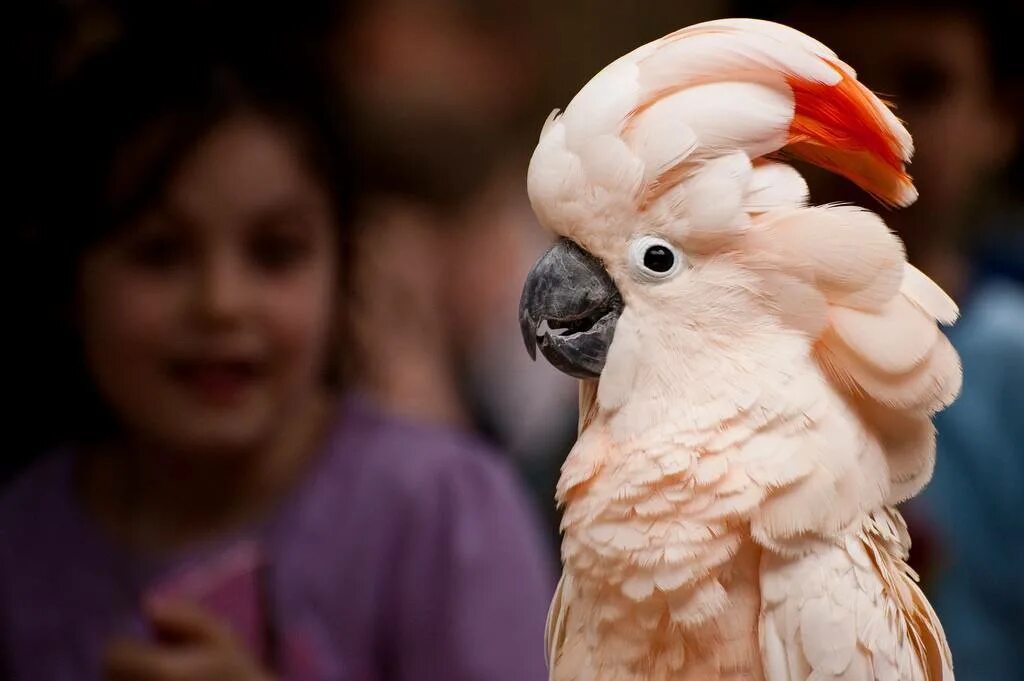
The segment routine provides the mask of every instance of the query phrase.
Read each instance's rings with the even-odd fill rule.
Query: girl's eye
[[[249,255],[253,263],[260,269],[268,273],[274,273],[283,272],[294,268],[308,259],[313,250],[313,245],[308,237],[301,235],[279,231],[268,231],[254,236],[249,245]]]
[[[194,253],[195,244],[190,239],[188,232],[174,218],[161,209],[155,209],[146,212],[114,235],[112,244],[123,256],[128,264],[139,269],[156,273],[168,271],[186,265]]]
[[[188,254],[188,247],[183,238],[170,232],[158,233],[137,236],[131,240],[127,247],[128,258],[134,264],[144,269],[155,271],[163,271],[175,268],[185,262]]]
[[[633,241],[630,247],[630,262],[639,279],[651,282],[661,281],[672,277],[688,264],[686,256],[674,246],[662,238],[653,236],[643,236]]]
[[[267,274],[285,273],[303,265],[314,256],[319,245],[317,214],[306,206],[288,204],[267,211],[252,223],[246,245],[248,259],[255,267]]]

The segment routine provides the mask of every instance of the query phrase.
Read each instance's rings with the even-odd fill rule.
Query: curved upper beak
[[[535,263],[525,282],[519,310],[520,326],[528,352],[535,359],[537,346],[552,365],[566,373],[579,378],[596,378],[602,372],[618,318],[623,308],[621,295],[600,261],[573,242],[563,237]]]

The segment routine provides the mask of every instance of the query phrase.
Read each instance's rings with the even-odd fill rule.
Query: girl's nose
[[[215,254],[203,260],[196,288],[195,304],[199,317],[205,322],[216,326],[230,325],[237,322],[243,315],[250,297],[250,287],[243,263],[227,254]]]

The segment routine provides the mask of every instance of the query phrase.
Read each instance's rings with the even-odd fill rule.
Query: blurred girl
[[[75,349],[44,358],[60,372],[40,370],[51,392],[53,429],[67,442],[30,467],[0,500],[0,677],[15,679],[465,679],[523,681],[543,678],[542,629],[550,582],[527,509],[506,469],[475,441],[459,433],[392,419],[364,398],[333,388],[340,291],[346,274],[347,159],[336,155],[325,113],[293,71],[201,50],[197,46],[156,42],[120,45],[83,67],[57,103],[56,155],[44,156],[51,198],[41,208],[50,238],[40,282],[61,294]]]

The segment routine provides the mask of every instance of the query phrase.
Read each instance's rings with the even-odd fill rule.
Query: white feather
[[[691,27],[692,33],[670,35],[655,44],[657,48],[640,60],[641,70],[640,81],[646,92],[707,81],[709,74],[735,74],[747,79],[758,79],[766,83],[775,83],[783,88],[785,74],[792,74],[813,81],[834,86],[842,77],[834,67],[800,45],[778,40],[772,36],[728,29],[701,31],[701,25]]]
[[[638,80],[639,74],[638,64],[625,56],[605,68],[581,89],[566,108],[562,118],[567,130],[567,144],[572,150],[586,143],[589,138],[597,135],[618,134],[627,114],[640,103],[642,94]]]
[[[773,210],[798,208],[806,205],[809,193],[806,181],[795,169],[786,164],[774,162],[762,162],[754,165],[743,202],[745,211],[749,213],[761,213]]]
[[[960,314],[955,302],[933,281],[910,263],[904,263],[904,274],[900,290],[907,298],[922,310],[943,325],[950,325],[954,323]]]
[[[751,159],[774,151],[785,145],[788,128],[793,114],[793,98],[789,91],[757,83],[724,81],[693,86],[661,99],[646,111],[656,112],[655,121],[659,122],[665,118],[674,118],[683,122],[695,132],[702,154],[713,154],[742,149]],[[647,113],[637,116],[636,128],[642,130]]]

